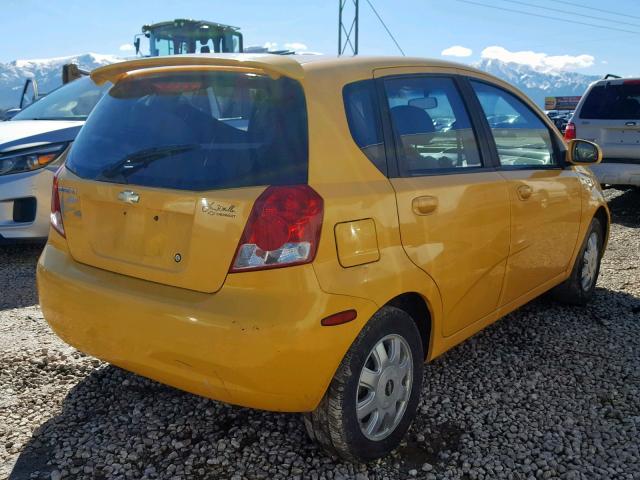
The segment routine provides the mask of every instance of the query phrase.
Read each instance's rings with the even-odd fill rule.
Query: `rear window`
[[[587,119],[608,119],[631,120],[640,120],[640,83],[628,84],[611,84],[594,86],[589,93],[582,107],[580,114],[580,118]]]
[[[87,179],[144,186],[188,190],[206,190],[265,185],[306,184],[308,172],[308,141],[306,104],[300,83],[284,77],[277,79],[251,73],[201,71],[144,75],[121,81],[108,92],[88,119],[73,145],[67,160],[67,167],[78,176]]]

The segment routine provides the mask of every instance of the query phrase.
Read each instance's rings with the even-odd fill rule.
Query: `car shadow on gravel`
[[[44,245],[43,243],[31,244],[0,245],[0,310],[19,308],[38,304],[38,300],[35,279],[35,274],[37,262]]]
[[[150,469],[156,473],[150,478],[167,478],[171,476],[166,469],[173,465],[192,465],[206,471],[183,473],[185,478],[204,479],[230,478],[236,471],[225,459],[253,450],[264,462],[277,465],[292,457],[291,451],[297,456],[319,457],[318,447],[308,439],[300,415],[266,412],[228,405],[187,393],[103,363],[73,387],[64,398],[59,413],[37,428],[21,451],[8,480],[49,479],[54,470],[62,472],[63,478],[102,480],[114,478],[139,478]]]
[[[640,298],[598,287],[594,302],[582,308],[561,306],[544,297],[528,304],[426,366],[425,385],[418,415],[402,446],[389,457],[366,466],[369,477],[406,478],[409,471],[440,473],[452,468],[462,469],[467,455],[487,456],[505,471],[524,472],[526,461],[551,459],[559,464],[575,461],[564,445],[579,428],[587,435],[617,435],[640,409],[638,392],[640,361],[635,349],[640,332]],[[346,478],[351,478],[365,467],[332,460],[307,438],[299,415],[272,413],[230,406],[176,390],[103,363],[80,380],[63,399],[61,411],[37,428],[18,458],[9,480],[50,477],[54,468],[69,478],[166,478],[179,473],[185,478],[202,479],[229,478],[236,474],[250,478],[270,478],[281,471],[284,478],[321,471],[328,463],[341,470]],[[549,437],[549,446],[532,451],[532,439]],[[580,425],[561,423],[574,415],[582,419]],[[531,426],[524,419],[534,419]]]
[[[608,203],[612,218],[612,222],[621,225],[632,228],[640,228],[640,189],[630,189],[625,191],[605,190],[605,196],[611,197]]]

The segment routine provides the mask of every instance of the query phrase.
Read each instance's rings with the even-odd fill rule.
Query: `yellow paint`
[[[335,233],[337,252],[340,264],[344,267],[350,267],[378,261],[380,257],[377,242],[375,223],[373,219],[363,219],[354,221],[338,223],[335,227]]]
[[[511,302],[549,279],[561,274],[568,269],[573,251],[577,243],[581,217],[581,203],[576,200],[580,198],[581,182],[572,170],[552,169],[550,170],[526,170],[504,171],[500,174],[507,180],[511,202],[511,230],[510,252],[502,298],[502,305]],[[522,197],[523,186],[528,193],[527,197]]]
[[[313,264],[278,269],[228,274],[230,262],[252,205],[265,187],[193,192],[133,187],[140,196],[139,203],[117,205],[111,201],[128,186],[85,181],[65,170],[60,179],[67,241],[53,230],[38,265],[38,284],[43,313],[54,330],[71,345],[114,364],[184,390],[234,404],[280,411],[311,411],[317,406],[342,358],[363,326],[379,308],[399,295],[413,293],[423,298],[430,312],[431,332],[426,357],[430,360],[567,278],[590,222],[598,208],[607,209],[599,185],[587,168],[578,165],[556,170],[487,171],[389,180],[377,170],[351,139],[344,111],[342,89],[348,82],[405,73],[458,73],[499,84],[531,106],[537,108],[509,85],[474,69],[444,62],[407,58],[302,58],[275,56],[204,56],[162,57],[120,63],[94,71],[96,81],[114,80],[132,70],[208,66],[249,68],[299,79],[306,94],[309,129],[309,183],[324,199],[324,220],[317,254]],[[321,327],[321,318],[349,309],[357,310],[357,319],[341,326]],[[557,135],[551,123],[543,117],[553,135]]]
[[[443,335],[449,336],[497,309],[509,248],[509,205],[506,181],[496,172],[480,172],[449,175],[392,179],[392,183],[396,191],[402,241],[407,254],[415,264],[431,276],[439,288],[443,303],[444,315]],[[415,199],[426,196],[437,199],[437,208],[428,215],[416,215],[414,209]]]

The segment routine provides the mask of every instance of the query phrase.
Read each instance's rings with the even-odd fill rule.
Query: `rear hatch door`
[[[65,230],[71,255],[77,261],[103,269],[159,283],[205,292],[215,292],[222,286],[231,263],[245,224],[254,202],[264,187],[212,191],[204,193],[185,192],[106,183],[81,179],[68,171],[60,180],[60,193]]]
[[[168,285],[206,292],[216,292],[223,284],[254,202],[268,185],[307,184],[307,130],[305,101],[300,84],[286,77],[274,78],[258,73],[228,70],[173,70],[140,72],[118,82],[98,105],[75,141],[66,161],[66,171],[59,177],[59,190],[65,231],[71,255],[79,262],[114,272]]]
[[[596,85],[589,92],[579,111],[575,123],[578,137],[598,143],[603,150],[604,157],[614,159],[636,159],[640,158],[640,81],[616,79]]]

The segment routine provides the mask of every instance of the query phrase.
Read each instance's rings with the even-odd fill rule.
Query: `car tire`
[[[318,407],[312,412],[304,415],[304,422],[310,437],[330,452],[348,461],[368,461],[385,456],[398,446],[414,418],[421,392],[424,358],[421,336],[413,319],[403,310],[388,306],[378,311],[361,331],[344,357]]]
[[[570,305],[584,305],[589,302],[593,295],[599,273],[601,258],[603,250],[603,229],[599,220],[595,217],[591,222],[569,278],[552,290],[552,294],[557,300]]]

